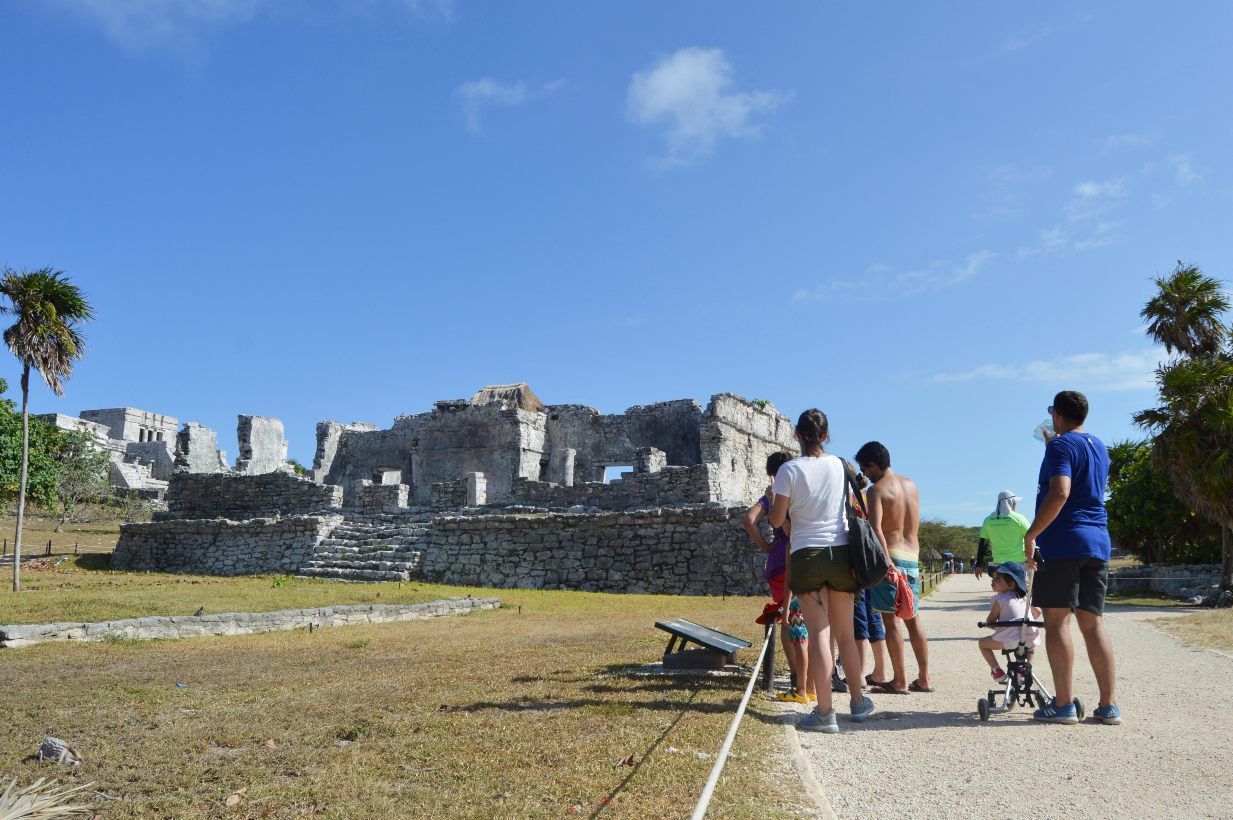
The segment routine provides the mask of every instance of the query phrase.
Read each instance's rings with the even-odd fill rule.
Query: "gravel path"
[[[1233,817],[1233,658],[1184,646],[1143,622],[1168,611],[1113,608],[1105,614],[1117,661],[1118,695],[1125,719],[1121,726],[1036,724],[1021,708],[980,723],[974,707],[991,682],[975,643],[982,631],[974,625],[988,612],[989,582],[964,575],[951,577],[923,606],[936,692],[902,696],[873,694],[881,714],[862,726],[848,722],[846,697],[837,694],[841,735],[799,734],[800,743],[827,798],[838,817],[983,817],[1085,818]],[[1097,690],[1077,628],[1075,690],[1090,711],[1097,705]],[[1036,668],[1046,685],[1052,685],[1042,644]],[[1009,761],[1027,754],[1032,762],[1024,767]],[[910,648],[906,647],[910,674],[916,671]]]

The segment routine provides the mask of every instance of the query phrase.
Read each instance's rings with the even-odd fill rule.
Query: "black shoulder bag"
[[[868,512],[863,496],[857,487],[848,464],[840,458],[845,480],[844,506],[848,527],[850,560],[857,583],[863,588],[872,588],[885,579],[891,568],[886,551],[878,539],[871,523],[867,520]],[[849,500],[854,494],[865,517],[857,515]]]

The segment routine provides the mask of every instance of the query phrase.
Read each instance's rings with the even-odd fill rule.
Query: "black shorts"
[[[1102,616],[1106,594],[1108,577],[1107,561],[1092,557],[1078,558],[1057,558],[1041,562],[1035,574],[1033,585],[1032,604],[1042,608],[1059,608],[1080,609]]]

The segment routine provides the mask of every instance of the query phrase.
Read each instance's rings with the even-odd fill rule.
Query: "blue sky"
[[[1088,428],[1110,441],[1134,434],[1129,414],[1152,404],[1151,371],[1158,359],[1137,315],[1158,276],[1182,258],[1227,281],[1233,272],[1230,65],[1226,56],[1233,6],[1226,3],[865,4],[792,2],[757,8],[746,3],[474,3],[467,0],[362,0],[342,4],[259,0],[48,0],[0,6],[0,181],[0,265],[62,268],[96,304],[89,351],[60,400],[40,385],[31,398],[37,412],[130,405],[213,426],[234,459],[236,413],[275,415],[286,421],[292,457],[310,463],[318,419],[390,421],[487,384],[526,380],[547,403],[585,403],[613,413],[635,404],[728,391],[771,400],[790,417],[813,405],[830,414],[836,451],[849,456],[869,438],[887,443],[897,469],[919,481],[926,515],[977,524],[1002,488],[1031,494],[1041,449],[1029,436],[1057,389],[1082,389],[1094,406]],[[14,362],[0,371],[15,386]]]

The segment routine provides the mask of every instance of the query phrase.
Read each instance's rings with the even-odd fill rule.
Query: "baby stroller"
[[[1053,696],[1034,673],[1031,665],[1032,649],[1026,642],[1026,633],[1029,626],[1044,627],[1043,621],[1029,620],[1031,611],[1029,606],[1026,618],[1008,621],[978,622],[980,628],[1019,627],[1019,642],[1014,648],[1001,650],[1006,662],[1006,675],[1002,689],[989,689],[987,696],[978,700],[977,709],[980,720],[987,721],[991,714],[1009,712],[1017,706],[1044,708]],[[1081,698],[1075,697],[1073,701],[1080,721],[1085,717],[1085,709]],[[1028,570],[1026,597],[1030,602],[1035,571]],[[998,705],[998,697],[1002,697],[1002,706]]]

